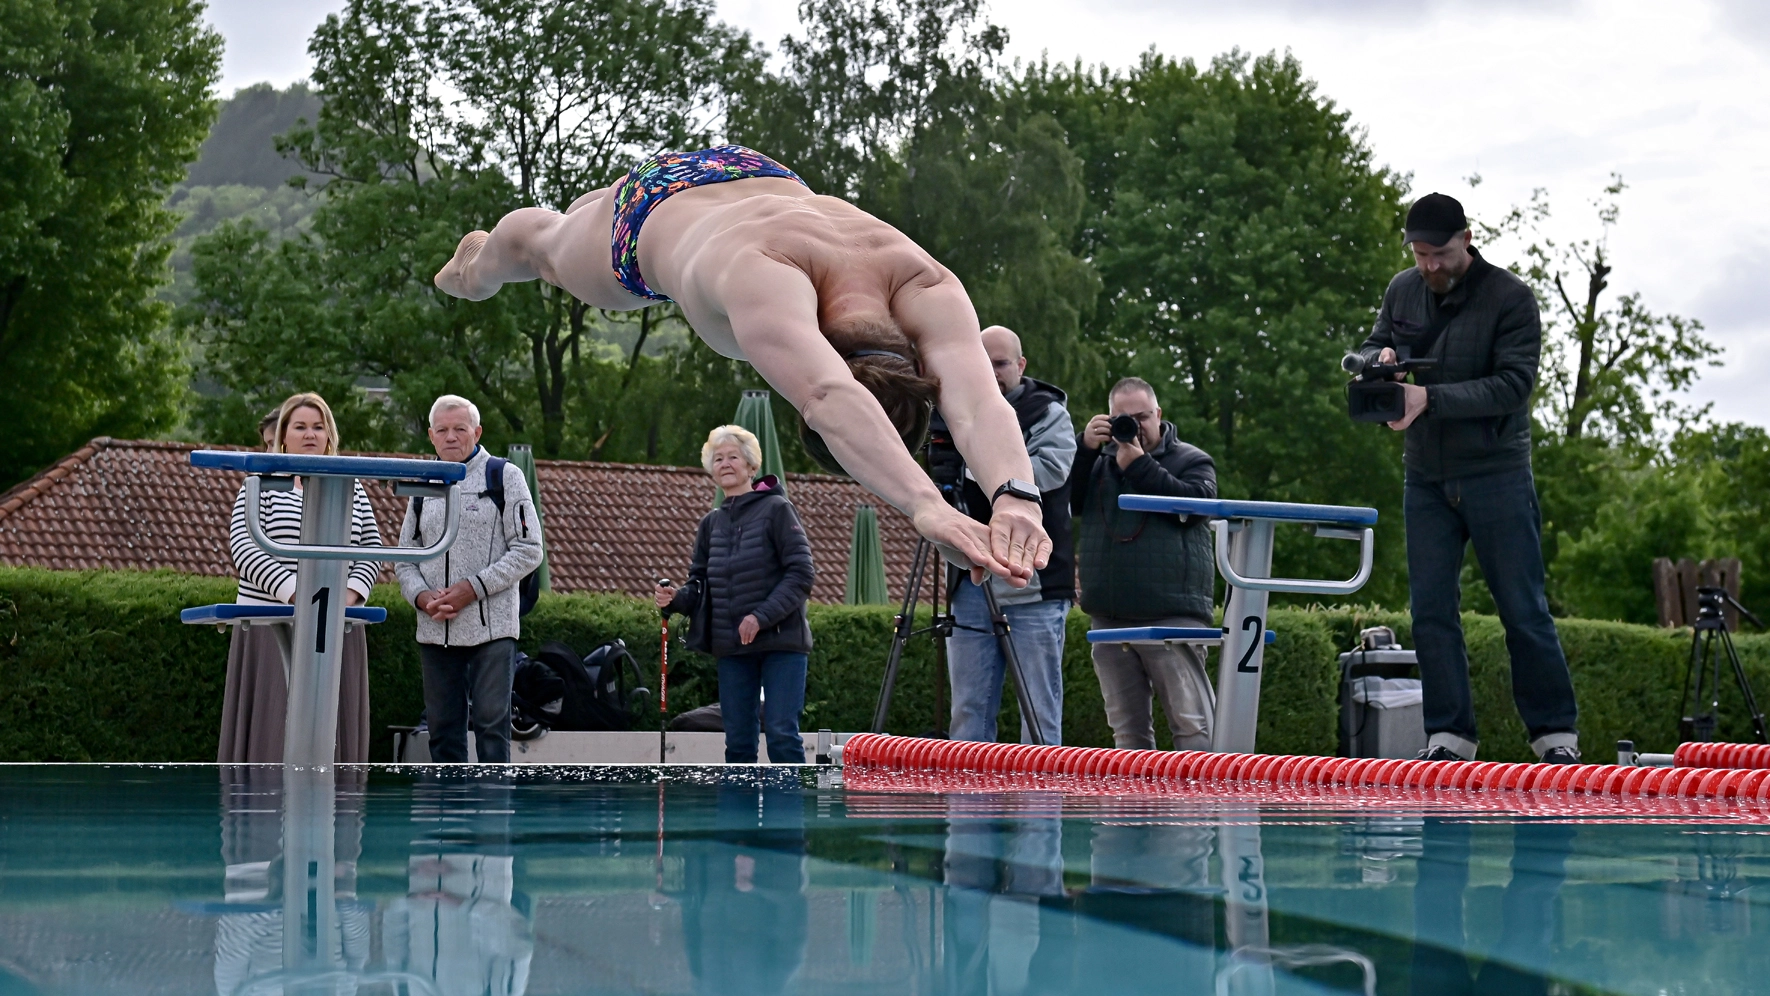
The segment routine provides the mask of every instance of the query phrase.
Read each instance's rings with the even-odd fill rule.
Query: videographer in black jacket
[[[1366,360],[1433,359],[1436,365],[1415,371],[1416,384],[1405,384],[1405,413],[1389,427],[1406,432],[1404,501],[1413,632],[1420,664],[1428,745],[1423,759],[1474,760],[1478,742],[1460,613],[1460,579],[1465,547],[1471,542],[1506,632],[1514,699],[1535,751],[1544,762],[1578,763],[1577,710],[1570,675],[1544,592],[1539,509],[1531,466],[1531,400],[1541,352],[1541,326],[1535,295],[1522,279],[1486,261],[1475,248],[1463,208],[1455,199],[1435,192],[1419,199],[1408,211],[1405,235],[1417,264],[1392,278],[1370,337],[1359,348]]]
[[[796,512],[772,475],[753,480],[763,460],[757,436],[738,425],[714,428],[702,449],[703,464],[726,499],[704,517],[699,526],[687,582],[679,588],[660,584],[655,591],[659,608],[691,616],[688,647],[717,658],[727,763],[757,762],[758,700],[766,690],[760,712],[771,763],[805,763],[798,723],[803,706],[812,637],[805,608],[815,577],[810,546]]]
[[[1071,509],[1080,517],[1078,566],[1081,605],[1095,629],[1146,626],[1212,627],[1215,571],[1212,537],[1203,518],[1120,510],[1119,495],[1136,494],[1214,499],[1217,493],[1214,462],[1203,450],[1179,440],[1172,423],[1163,420],[1153,387],[1138,377],[1126,377],[1115,384],[1109,395],[1109,413],[1094,416],[1080,435],[1070,479]],[[1209,749],[1216,701],[1201,648],[1094,643],[1091,654],[1117,748],[1154,749],[1152,694],[1160,697],[1176,749]],[[1135,432],[1114,434],[1114,416],[1135,422]]]

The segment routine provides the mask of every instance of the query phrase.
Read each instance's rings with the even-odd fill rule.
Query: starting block
[[[191,466],[245,472],[244,491],[248,534],[259,547],[273,556],[297,561],[297,589],[293,605],[218,604],[182,610],[180,619],[189,625],[271,625],[283,654],[288,685],[284,764],[326,767],[334,757],[342,639],[349,627],[384,622],[387,610],[375,607],[345,607],[345,581],[349,561],[420,562],[442,555],[453,543],[458,532],[464,464],[444,461],[200,450],[190,454]],[[424,548],[364,547],[349,545],[356,483],[360,479],[394,481],[396,494],[433,496],[445,500],[445,529],[436,542]],[[265,534],[258,512],[263,490],[293,490],[297,476],[304,482],[300,542],[285,545]]]
[[[1270,592],[1279,592],[1335,596],[1356,593],[1368,580],[1373,566],[1374,530],[1379,514],[1375,508],[1122,494],[1121,510],[1205,517],[1214,531],[1216,567],[1228,586],[1223,628],[1132,627],[1089,631],[1090,643],[1185,644],[1220,647],[1216,710],[1212,731],[1213,752],[1254,753],[1264,648],[1276,642],[1276,634],[1265,627]],[[1360,542],[1360,565],[1352,578],[1343,581],[1271,577],[1274,531],[1280,522],[1308,526],[1319,537]]]

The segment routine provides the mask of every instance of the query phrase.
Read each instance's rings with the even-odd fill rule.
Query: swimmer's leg
[[[491,298],[504,284],[534,280],[553,270],[545,256],[551,240],[546,237],[564,215],[542,208],[522,208],[505,215],[490,234],[477,230],[463,237],[453,257],[434,277],[436,286],[452,296],[475,301]]]

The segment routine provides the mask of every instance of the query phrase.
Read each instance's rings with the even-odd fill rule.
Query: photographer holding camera
[[[1204,518],[1122,511],[1117,501],[1124,493],[1214,499],[1218,491],[1213,459],[1201,449],[1178,440],[1173,424],[1163,421],[1153,387],[1138,377],[1125,377],[1109,392],[1109,414],[1094,415],[1080,436],[1070,480],[1072,511],[1080,517],[1080,598],[1094,629],[1146,626],[1213,627],[1214,543]],[[1095,643],[1091,654],[1117,748],[1155,749],[1152,694],[1160,697],[1176,749],[1209,749],[1215,702],[1202,648]]]
[[[1401,385],[1399,417],[1386,424],[1406,433],[1404,503],[1413,633],[1422,679],[1428,760],[1474,760],[1478,744],[1466,650],[1460,620],[1460,579],[1465,547],[1471,542],[1506,632],[1514,698],[1534,750],[1545,763],[1578,763],[1577,710],[1570,675],[1544,592],[1545,572],[1540,543],[1540,514],[1531,466],[1531,398],[1542,348],[1540,318],[1534,293],[1519,277],[1488,262],[1472,247],[1469,226],[1459,201],[1435,192],[1417,200],[1407,213],[1405,237],[1417,264],[1392,278],[1371,334],[1346,365],[1432,360],[1413,370],[1417,383]],[[1349,397],[1356,418],[1359,401]]]
[[[1076,444],[1063,390],[1023,375],[1027,364],[1018,335],[1003,326],[993,326],[982,331],[982,340],[998,385],[1015,412],[1032,465],[1045,528],[1054,543],[1049,562],[1026,587],[1016,589],[994,576],[985,576],[1009,625],[1009,632],[1043,744],[1061,744],[1062,668],[1066,620],[1074,594],[1073,552],[1070,534],[1068,475]],[[952,704],[949,738],[953,740],[994,742],[1007,663],[996,637],[982,587],[960,580],[950,603],[957,627],[948,642]],[[980,522],[990,521],[993,502],[965,470],[960,488],[965,511]],[[955,449],[949,455],[950,470],[956,472],[958,455]],[[1021,742],[1033,742],[1023,718]]]

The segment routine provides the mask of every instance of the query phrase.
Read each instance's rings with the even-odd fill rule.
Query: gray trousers
[[[1096,643],[1092,645],[1092,661],[1102,692],[1108,721],[1113,731],[1115,747],[1126,749],[1152,749],[1156,747],[1151,696],[1160,698],[1175,749],[1200,750],[1209,749],[1216,697],[1205,668],[1206,651],[1197,645],[1130,645],[1119,643]],[[1157,626],[1212,628],[1211,620],[1188,617],[1173,617],[1154,620],[1127,620],[1091,614],[1091,629]]]

